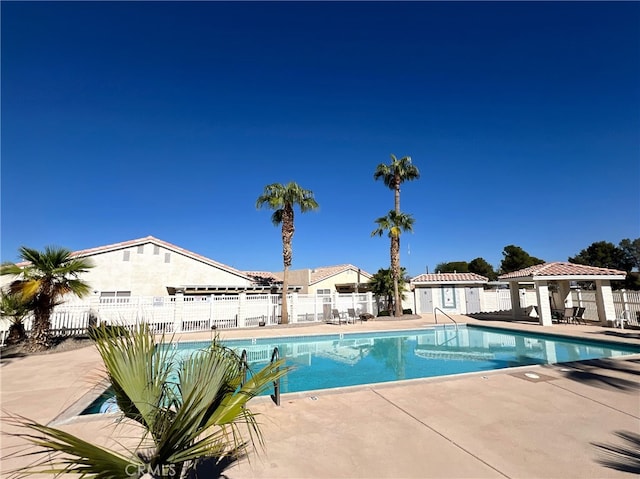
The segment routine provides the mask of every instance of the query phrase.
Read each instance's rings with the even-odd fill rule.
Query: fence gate
[[[481,312],[480,295],[480,288],[465,287],[466,309],[466,313],[469,314],[477,313]]]
[[[420,294],[420,313],[432,313],[433,309],[432,288],[419,288]]]

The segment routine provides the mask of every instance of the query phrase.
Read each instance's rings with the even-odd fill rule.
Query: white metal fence
[[[492,289],[490,290],[485,290],[481,292],[481,304],[482,312],[492,312],[507,311],[512,309],[511,302],[511,293],[509,289]],[[519,291],[519,303],[521,308],[526,308],[537,304],[536,291],[522,288]]]
[[[280,322],[281,314],[280,295],[241,294],[237,295],[218,295],[191,297],[174,296],[156,297],[130,297],[96,298],[89,301],[76,301],[66,302],[56,307],[51,318],[51,331],[53,335],[75,335],[85,333],[91,324],[103,323],[110,324],[133,325],[143,322],[148,323],[154,332],[190,332],[275,325]],[[315,295],[291,294],[288,298],[289,319],[291,323],[321,322],[331,319],[334,309],[345,315],[351,307],[358,314],[364,313],[377,314],[376,304],[371,293],[352,294]],[[614,291],[613,296],[617,319],[625,317],[630,325],[640,326],[638,319],[640,315],[640,291]],[[510,290],[488,290],[483,292],[482,307],[484,312],[511,310]],[[585,307],[585,319],[597,320],[598,316],[594,291],[572,290],[574,305]],[[535,304],[535,291],[520,290],[520,304],[523,308]],[[4,344],[11,323],[3,318],[0,322],[0,344]],[[25,330],[30,331],[33,320],[28,317],[24,322]]]
[[[616,316],[619,320],[623,318],[627,320],[627,324],[635,326],[640,326],[640,291],[632,291],[621,290],[612,292]],[[598,316],[596,298],[596,292],[591,290],[582,290],[578,289],[571,292],[573,304],[585,308],[584,319],[598,321]]]
[[[157,297],[123,297],[95,298],[90,301],[66,302],[56,307],[51,317],[50,330],[53,336],[82,334],[86,332],[91,324],[106,324],[132,326],[143,322],[149,324],[153,332],[190,332],[275,325],[281,321],[281,296],[270,294],[242,294],[238,295],[218,295],[190,297],[175,296]],[[365,313],[376,314],[375,305],[371,293],[361,294],[352,293],[327,296],[292,294],[288,296],[289,323],[320,322],[332,318],[332,311],[337,308],[343,315],[352,307],[358,314]],[[4,344],[10,323],[6,318],[0,321],[0,344]],[[29,331],[32,326],[32,317],[27,317],[24,321],[25,330]]]

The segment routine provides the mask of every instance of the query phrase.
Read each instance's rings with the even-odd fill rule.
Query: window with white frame
[[[100,294],[100,303],[129,303],[131,295],[131,291],[101,291]]]

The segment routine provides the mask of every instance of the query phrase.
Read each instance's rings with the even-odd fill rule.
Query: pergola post
[[[515,320],[520,319],[521,313],[519,293],[519,283],[516,281],[512,281],[509,283],[510,291],[510,296],[512,312],[512,318]]]
[[[563,280],[558,282],[558,290],[560,298],[563,302],[562,305],[556,305],[557,308],[564,307],[573,307],[573,300],[571,294],[570,281]]]
[[[539,315],[539,323],[543,326],[548,326],[552,325],[552,317],[549,298],[549,290],[548,283],[545,279],[544,281],[535,281],[536,293]]]
[[[596,285],[596,302],[599,321],[601,325],[606,325],[608,321],[614,322],[616,318],[615,309],[610,281],[611,280],[604,280],[600,279],[595,281]]]

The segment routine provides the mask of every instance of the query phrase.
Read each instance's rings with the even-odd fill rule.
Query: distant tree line
[[[621,270],[627,273],[627,280],[613,286],[640,291],[640,238],[632,240],[623,238],[617,246],[612,243],[604,241],[595,242],[572,257],[567,258],[572,263]],[[503,258],[498,269],[494,269],[484,258],[480,257],[474,259],[469,262],[465,261],[442,262],[437,264],[435,268],[436,273],[468,272],[478,274],[487,277],[491,281],[495,281],[499,275],[519,270],[538,264],[543,264],[545,260],[532,256],[520,247],[513,245],[507,245],[503,251]]]

